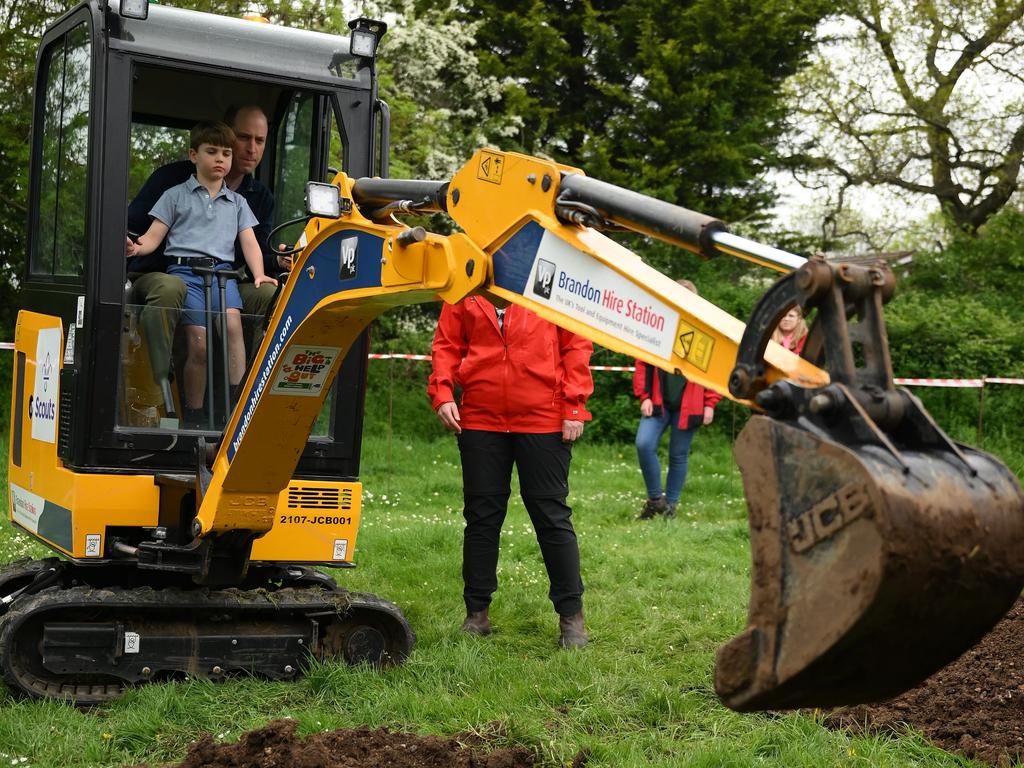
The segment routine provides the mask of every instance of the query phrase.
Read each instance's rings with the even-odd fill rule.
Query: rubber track
[[[8,613],[0,617],[0,669],[7,685],[31,697],[71,700],[80,705],[98,704],[120,696],[127,684],[122,681],[100,683],[70,679],[65,676],[47,676],[37,656],[31,664],[11,651],[26,646],[38,655],[41,642],[23,641],[19,636],[29,622],[43,612],[52,613],[55,620],[66,620],[67,612],[82,609],[93,609],[103,614],[103,620],[129,622],[138,611],[149,618],[166,613],[168,619],[180,623],[185,616],[197,619],[212,611],[234,613],[264,620],[274,614],[315,615],[319,621],[333,612],[342,620],[354,610],[386,622],[392,631],[388,664],[402,663],[411,649],[416,637],[398,607],[370,593],[354,593],[341,589],[332,591],[319,587],[285,587],[277,590],[259,589],[248,590],[230,589],[219,590],[139,587],[127,589],[75,586],[64,589],[53,587],[15,601]],[[18,563],[18,573],[31,573],[33,564]],[[0,584],[8,580],[8,570],[0,570]]]

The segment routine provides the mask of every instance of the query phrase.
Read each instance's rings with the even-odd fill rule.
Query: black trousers
[[[571,508],[566,504],[571,445],[563,442],[560,433],[531,434],[464,430],[459,437],[464,487],[464,516],[466,521],[463,552],[464,598],[468,612],[487,608],[497,587],[497,568],[500,535],[511,491],[511,472],[514,463],[518,471],[521,495],[534,527],[550,582],[549,596],[557,612],[566,617],[582,611],[583,584],[581,579],[579,548],[571,520]]]

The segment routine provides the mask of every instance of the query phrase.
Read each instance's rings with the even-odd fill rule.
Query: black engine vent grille
[[[57,455],[66,461],[71,458],[76,378],[75,371],[71,369],[62,369],[60,376],[60,399],[57,430]]]
[[[328,510],[348,510],[352,509],[353,491],[348,488],[304,486],[291,486],[288,490],[287,504],[289,509]]]

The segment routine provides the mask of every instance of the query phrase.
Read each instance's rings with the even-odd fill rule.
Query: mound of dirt
[[[856,732],[894,730],[902,730],[905,724],[921,732],[933,743],[944,750],[1002,767],[1024,759],[1024,597],[980,643],[917,687],[896,698],[880,704],[839,709],[827,715],[828,724],[847,728]]]
[[[534,757],[525,749],[499,749],[487,751],[476,735],[458,736],[448,739],[364,728],[339,730],[300,738],[296,735],[297,722],[293,720],[277,720],[260,729],[244,734],[237,743],[218,743],[207,734],[191,746],[185,759],[177,768],[358,768],[382,766],[393,768],[533,768]]]

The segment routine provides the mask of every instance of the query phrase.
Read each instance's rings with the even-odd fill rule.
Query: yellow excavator
[[[602,345],[687,377],[758,410],[735,444],[749,507],[753,571],[748,627],[718,651],[715,685],[722,702],[736,710],[821,706],[884,699],[914,685],[975,643],[1011,606],[1024,584],[1024,498],[1016,478],[996,458],[949,440],[911,393],[894,387],[882,311],[895,286],[889,270],[798,257],[731,234],[721,221],[593,179],[574,167],[493,149],[480,150],[452,179],[441,181],[388,179],[389,111],[379,99],[373,61],[384,23],[359,18],[349,39],[138,3],[87,1],[54,23],[42,40],[37,78],[26,271],[16,337],[9,463],[11,523],[53,549],[57,556],[0,567],[0,671],[10,687],[25,694],[94,704],[117,696],[128,686],[185,675],[216,679],[239,672],[292,680],[311,657],[381,665],[400,663],[412,650],[415,635],[398,607],[374,595],[348,592],[318,566],[352,567],[361,509],[358,470],[368,344],[365,329],[375,317],[395,306],[483,294],[521,305]],[[255,317],[248,373],[236,397],[214,359],[206,397],[209,423],[198,427],[180,421],[180,345],[162,354],[156,337],[177,318],[137,302],[124,260],[125,206],[151,170],[180,153],[188,125],[240,103],[258,104],[269,118],[268,150],[255,175],[275,193],[277,224],[302,224],[293,267],[268,318]],[[625,229],[668,242],[704,257],[736,256],[784,272],[744,324],[646,264],[602,232]],[[801,358],[769,341],[779,318],[797,304],[816,318]],[[447,213],[461,231],[445,236],[401,223],[403,214]]]

